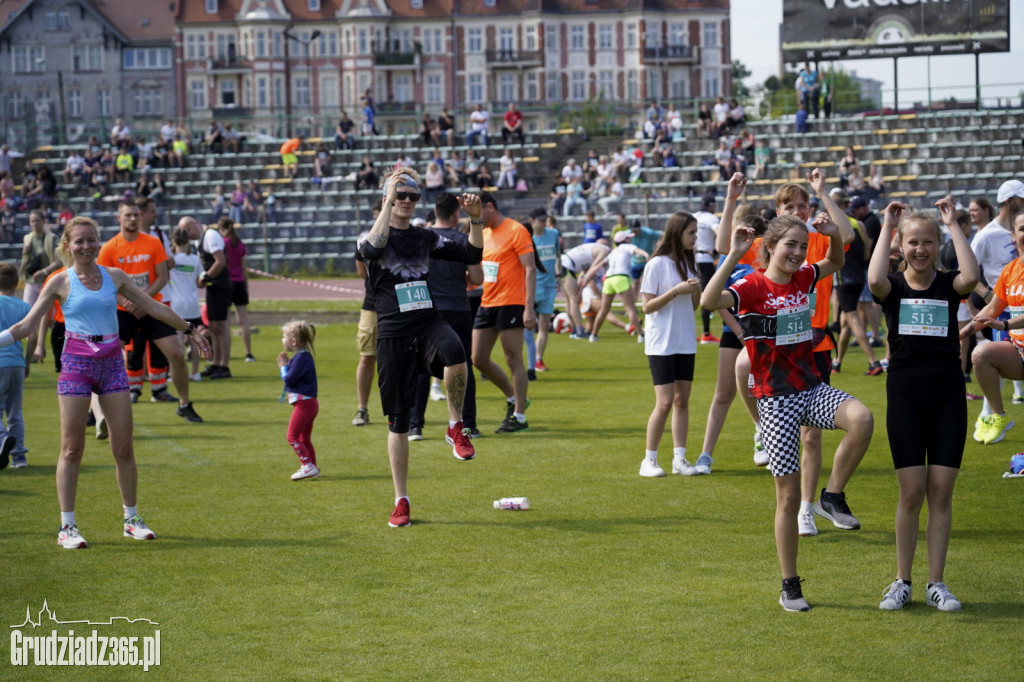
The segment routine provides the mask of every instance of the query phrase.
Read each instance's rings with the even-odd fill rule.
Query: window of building
[[[684,24],[678,23],[671,23],[669,26],[668,44],[671,46],[681,46],[687,44],[687,32]]]
[[[68,10],[64,9],[60,9],[57,14],[57,24],[58,30],[70,30],[69,14]]]
[[[584,31],[584,26],[580,25],[570,26],[570,50],[581,50],[586,49]]]
[[[260,108],[266,108],[269,104],[269,96],[268,79],[265,77],[258,77],[256,80],[256,105]]]
[[[309,79],[306,77],[296,77],[294,80],[294,103],[300,107],[308,107],[310,104],[310,96]]]
[[[688,98],[688,90],[685,72],[680,70],[673,70],[670,74],[670,98],[678,100]]]
[[[196,41],[194,35],[188,35],[185,40],[186,48],[185,52],[187,60],[192,60],[196,59]]]
[[[148,117],[161,116],[163,113],[163,94],[161,89],[157,88],[135,88],[133,91],[133,115],[136,117]]]
[[[255,34],[255,49],[257,58],[264,58],[267,56],[266,41],[266,34],[262,31],[257,31]]]
[[[320,11],[321,7],[320,4],[320,0],[308,0],[308,11]]]
[[[423,4],[422,0],[411,0],[410,5],[411,9],[422,9],[423,5]]]
[[[614,47],[613,40],[613,26],[609,24],[603,24],[598,26],[598,45],[599,49],[611,49]]]
[[[44,17],[45,31],[57,31],[57,18],[56,11],[50,11],[46,11]]]
[[[717,47],[718,45],[719,26],[717,22],[703,22],[703,45],[706,47]]]
[[[517,100],[518,96],[516,79],[516,75],[512,73],[502,73],[499,77],[498,85],[499,93],[499,100],[502,102],[508,102]]]
[[[527,101],[534,102],[540,99],[539,97],[538,76],[536,72],[530,72],[525,75],[525,98]]]
[[[170,53],[170,49],[166,48],[126,48],[123,53],[123,63],[125,69],[139,70],[144,69],[169,69],[171,65]],[[98,51],[100,46],[96,46]]]
[[[484,101],[485,94],[484,91],[483,76],[480,74],[470,74],[468,78],[468,101],[472,103],[480,103]]]
[[[97,113],[101,116],[111,116],[112,105],[111,94],[109,88],[99,88],[97,91]]]
[[[555,102],[561,100],[562,96],[561,91],[561,78],[559,72],[548,72],[546,78],[546,88],[547,94],[546,99],[550,102]]]
[[[429,104],[441,104],[443,101],[443,77],[439,74],[431,74],[426,77],[426,102]]]
[[[206,38],[205,34],[201,34],[196,37],[196,59],[203,60],[207,59],[208,55],[206,43]]]
[[[537,27],[533,25],[525,26],[524,37],[524,49],[530,51],[535,51],[537,48]]]
[[[283,106],[284,88],[284,84],[283,77],[278,76],[274,78],[273,84],[274,86],[274,106],[279,109]]]
[[[369,54],[369,33],[367,29],[363,28],[359,28],[357,33],[358,39],[357,41],[358,53],[362,55]]]
[[[489,7],[495,7],[496,5],[496,0],[484,0],[484,6]]]
[[[12,73],[25,73],[29,72],[28,59],[28,48],[22,47],[15,47],[12,51]]]
[[[628,23],[626,26],[626,48],[636,48],[638,45],[637,23]]]
[[[205,0],[205,10],[207,14],[216,14],[218,11],[218,4],[217,0]]]
[[[338,81],[337,76],[333,75],[325,75],[320,77],[320,86],[319,90],[318,103],[321,108],[325,107],[336,108],[339,104]]]
[[[652,69],[647,71],[648,81],[648,97],[653,98],[660,98],[664,95],[661,91],[661,71],[659,70]]]
[[[581,101],[586,99],[586,73],[582,71],[574,71],[570,73],[570,99],[574,101]]]
[[[554,53],[559,51],[558,26],[550,24],[545,27],[545,50],[550,53]]]
[[[338,34],[334,31],[330,31],[328,34],[328,55],[333,57],[338,55],[339,49],[339,45]]]
[[[511,27],[502,27],[499,29],[498,44],[499,49],[503,51],[515,51],[516,47],[515,33],[515,29]]]
[[[598,89],[600,94],[607,100],[616,98],[615,87],[615,83],[614,79],[615,75],[613,71],[607,70],[599,71],[598,78]]]
[[[483,51],[482,28],[470,28],[468,31],[468,38],[467,53],[479,53]]]
[[[633,102],[638,100],[638,84],[637,71],[634,69],[629,69],[626,74],[626,89],[627,93],[626,97],[628,101]]]
[[[189,99],[190,109],[195,110],[206,109],[206,86],[204,80],[192,80],[189,84]]]
[[[66,102],[67,108],[67,114],[72,117],[82,117],[82,91],[76,87],[71,89],[67,90],[67,98]]]
[[[219,81],[219,104],[222,106],[232,106],[238,104],[237,93],[237,88],[234,78]]]
[[[703,95],[707,97],[716,97],[720,95],[718,74],[712,72],[706,74],[704,80],[704,90]]]
[[[9,101],[10,107],[10,114],[13,119],[20,119],[24,114],[24,98],[20,90],[11,92]]]
[[[393,87],[394,97],[396,102],[408,102],[412,101],[412,88],[410,75],[398,75],[394,77]]]

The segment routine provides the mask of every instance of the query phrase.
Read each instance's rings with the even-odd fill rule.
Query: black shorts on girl
[[[241,281],[232,281],[232,289],[231,304],[237,306],[247,306],[249,303],[248,280]]]
[[[723,328],[721,336],[719,347],[739,350],[741,350],[745,347],[743,343],[727,326]]]
[[[655,386],[670,384],[676,381],[693,381],[696,354],[675,354],[668,356],[649,355],[648,360],[653,380]]]
[[[886,380],[888,438],[895,469],[913,466],[936,465],[960,469],[968,428],[967,410],[960,364],[951,364],[944,366],[931,366],[905,367],[891,370]]]
[[[774,476],[779,477],[798,472],[800,468],[800,427],[805,426],[830,430],[835,429],[835,414],[841,403],[853,397],[843,391],[822,383],[806,391],[757,399],[757,404],[760,421],[761,439],[769,459],[769,468]]]

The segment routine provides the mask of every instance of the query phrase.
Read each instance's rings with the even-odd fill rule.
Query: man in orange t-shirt
[[[137,287],[158,301],[163,300],[159,292],[169,279],[166,251],[159,238],[140,232],[140,211],[133,201],[124,201],[119,206],[117,216],[120,232],[100,248],[97,264],[122,269]],[[189,377],[182,346],[175,329],[163,322],[145,314],[124,297],[118,296],[118,313],[119,332],[122,344],[127,343],[139,330],[145,340],[153,343],[162,352],[169,362],[172,380],[179,396],[177,414],[190,422],[203,422],[202,418],[195,412],[189,399]],[[139,385],[131,387],[132,393],[141,392],[142,354],[132,355],[126,369],[135,371],[140,377]]]
[[[496,433],[514,432],[528,429],[526,418],[528,377],[522,354],[524,328],[533,330],[536,325],[535,300],[536,266],[531,235],[524,226],[500,213],[495,198],[488,191],[480,194],[484,225],[484,243],[482,265],[484,274],[483,297],[474,323],[472,356],[474,366],[505,394],[508,403],[506,416]],[[507,361],[512,382],[490,355],[499,338]]]
[[[284,170],[290,177],[294,178],[297,174],[298,158],[297,153],[300,149],[303,141],[303,136],[299,136],[288,140],[280,146],[280,153]]]

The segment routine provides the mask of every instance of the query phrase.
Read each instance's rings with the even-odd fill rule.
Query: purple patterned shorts
[[[71,348],[70,339],[62,356],[62,368],[58,380],[58,395],[90,398],[93,392],[99,395],[111,394],[130,390],[125,368],[124,360],[118,343],[115,352],[110,352],[105,349],[97,353],[92,352],[87,348],[82,348],[87,354],[71,352],[80,348]]]

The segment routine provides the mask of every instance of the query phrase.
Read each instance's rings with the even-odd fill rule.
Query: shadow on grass
[[[995,602],[972,602],[964,603],[962,611],[954,613],[941,613],[921,601],[916,601],[916,599],[899,611],[899,618],[949,618],[959,622],[980,622],[989,623],[1001,621],[1019,623],[1024,614],[1024,605],[1017,601]],[[819,611],[841,611],[871,613],[877,613],[881,610],[872,603],[860,604],[819,602],[811,600],[813,613]]]
[[[35,492],[27,491],[14,490],[4,489],[0,489],[0,497],[37,497],[39,494]]]
[[[431,522],[444,526],[469,526],[523,528],[524,529],[545,528],[562,532],[581,533],[608,533],[624,528],[642,528],[648,531],[654,528],[662,528],[675,532],[679,530],[680,523],[689,517],[675,516],[656,517],[646,516],[641,519],[636,518],[606,519],[582,518],[577,519],[551,518],[537,516],[530,518],[520,512],[514,515],[504,515],[486,520],[438,520]],[[414,518],[414,524],[425,523]]]

